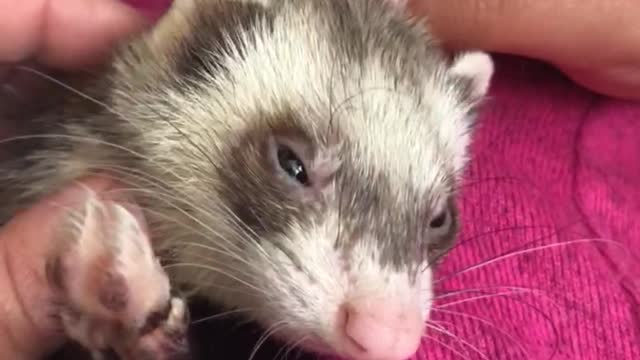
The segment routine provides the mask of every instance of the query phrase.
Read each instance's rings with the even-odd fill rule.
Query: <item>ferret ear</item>
[[[470,51],[457,54],[452,63],[450,69],[452,75],[459,78],[468,84],[468,95],[472,98],[468,100],[475,101],[485,96],[489,88],[494,72],[494,64],[489,54],[479,51]]]

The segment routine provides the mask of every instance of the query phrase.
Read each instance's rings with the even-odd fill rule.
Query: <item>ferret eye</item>
[[[301,184],[305,186],[309,184],[309,178],[306,170],[303,163],[293,151],[289,148],[285,146],[281,145],[278,148],[277,153],[278,161],[281,168],[291,177],[297,181]]]
[[[445,227],[449,225],[450,219],[450,213],[448,209],[445,209],[434,217],[435,218],[432,218],[429,224],[429,227],[433,229],[440,229]]]

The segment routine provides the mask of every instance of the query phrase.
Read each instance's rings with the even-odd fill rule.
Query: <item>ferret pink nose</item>
[[[343,347],[346,356],[354,360],[405,360],[414,355],[419,346],[424,327],[419,306],[415,304],[404,304],[396,302],[365,299],[345,303],[343,309],[345,342]]]

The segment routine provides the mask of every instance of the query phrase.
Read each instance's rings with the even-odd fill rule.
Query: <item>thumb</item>
[[[74,185],[44,200],[37,205],[18,215],[0,230],[0,286],[2,293],[0,300],[0,359],[39,359],[55,350],[66,340],[60,330],[56,300],[45,275],[45,265],[47,253],[58,218],[62,214],[63,208],[82,201],[87,193],[87,188],[102,194],[112,186],[108,181],[101,179],[91,179],[80,185]]]
[[[615,96],[640,99],[640,48],[635,44],[640,44],[640,33],[637,26],[640,12],[640,2],[632,0],[620,1],[584,1],[580,2],[565,0],[552,1],[496,0],[408,0],[411,12],[419,16],[425,16],[433,33],[452,49],[475,48],[487,51],[512,54],[540,59],[552,63],[582,85],[596,91]]]

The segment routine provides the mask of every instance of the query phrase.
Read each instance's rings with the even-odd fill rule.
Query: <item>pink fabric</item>
[[[446,330],[447,334],[430,329],[416,359],[640,359],[640,201],[640,105],[600,97],[577,87],[553,70],[538,63],[499,59],[491,98],[480,120],[471,163],[461,201],[464,228],[459,244],[445,261],[437,276],[444,279],[439,285],[441,297],[435,305],[448,312],[434,311],[433,321]],[[456,276],[447,275],[503,254],[546,245],[580,241],[585,241],[510,257]],[[441,296],[449,291],[478,289],[456,296]],[[532,289],[519,291],[504,287],[516,287]],[[597,243],[586,239],[604,239]]]

